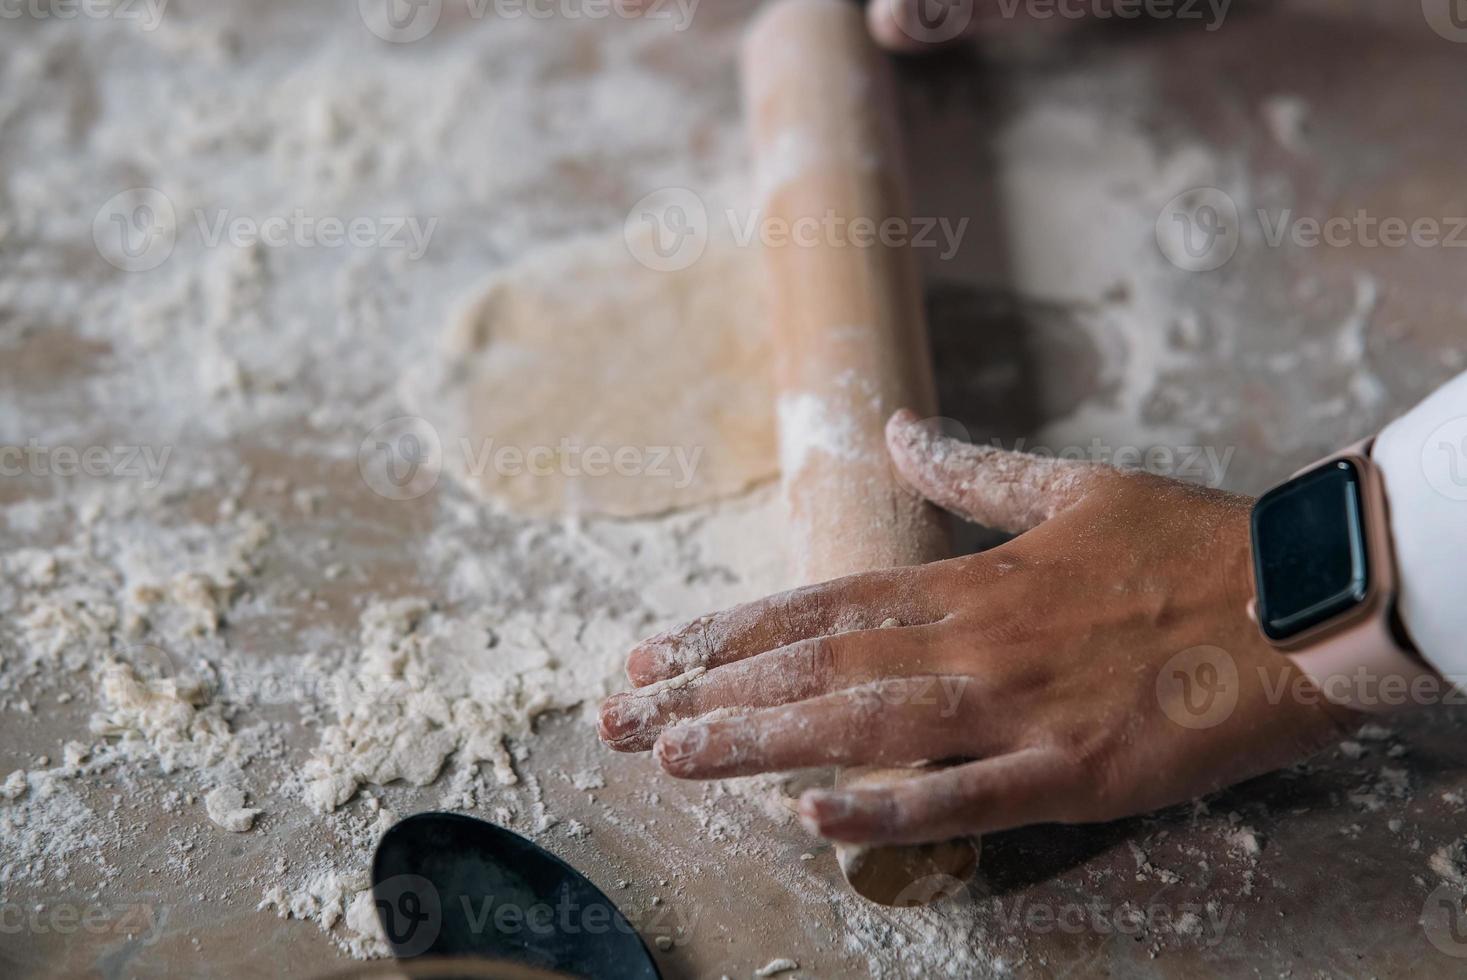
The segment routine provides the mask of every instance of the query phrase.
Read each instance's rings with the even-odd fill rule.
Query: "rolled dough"
[[[414,411],[432,425],[441,440],[444,467],[484,497],[516,512],[544,516],[573,512],[629,517],[656,514],[736,493],[777,474],[771,355],[762,309],[758,251],[714,238],[689,268],[657,272],[637,262],[623,233],[603,237],[577,239],[530,254],[494,276],[447,330],[435,363],[408,380],[405,396]]]

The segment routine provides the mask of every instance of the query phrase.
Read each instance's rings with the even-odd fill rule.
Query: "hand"
[[[968,520],[1020,534],[991,551],[928,565],[860,574],[735,607],[646,640],[631,651],[626,670],[639,689],[607,699],[600,712],[600,737],[618,751],[647,751],[674,777],[706,779],[821,766],[886,766],[964,760],[956,765],[885,786],[806,791],[798,806],[803,821],[815,834],[850,843],[915,843],[1045,822],[1080,823],[1113,819],[1181,802],[1302,759],[1348,730],[1356,718],[1322,700],[1288,659],[1266,644],[1245,611],[1251,590],[1249,499],[1109,466],[1034,457],[942,438],[905,411],[888,424],[888,446],[901,476],[930,500]]]

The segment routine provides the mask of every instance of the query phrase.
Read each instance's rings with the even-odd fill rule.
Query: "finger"
[[[861,574],[789,591],[709,615],[642,641],[628,654],[627,673],[632,683],[642,687],[702,667],[710,669],[802,640],[835,633],[877,628],[890,619],[902,625],[920,625],[940,619],[946,614],[939,606],[934,590],[927,587],[935,572],[923,567],[911,567]]]
[[[877,43],[891,51],[910,53],[935,50],[973,35],[987,4],[982,0],[967,3],[962,0],[869,0],[867,7],[868,29]]]
[[[956,723],[960,713],[965,718],[974,712],[960,707],[971,677],[926,675],[908,678],[893,678],[796,703],[739,714],[704,718],[665,729],[654,745],[654,755],[665,771],[678,778],[719,778],[830,765],[892,765],[983,753],[1003,736],[997,728]]]
[[[1036,823],[1061,820],[1066,810],[1063,803],[1085,793],[1073,769],[1063,763],[1058,753],[1048,749],[1027,749],[994,758],[968,763],[883,786],[807,791],[798,803],[801,820],[812,833],[843,843],[882,844],[909,844],[945,840],[967,835],[988,833]]]
[[[722,708],[753,708],[787,704],[889,676],[924,672],[933,668],[926,655],[932,646],[934,626],[867,630],[803,640],[715,668],[691,673],[641,689],[611,696],[602,706],[597,725],[603,742],[620,751],[646,751],[664,728],[680,720],[697,717]]]
[[[1101,464],[1030,455],[989,446],[976,445],[942,435],[911,411],[903,408],[891,417],[886,428],[888,447],[898,472],[917,492],[941,507],[975,523],[1016,534],[1031,529],[1083,499],[1100,482],[1117,471]]]

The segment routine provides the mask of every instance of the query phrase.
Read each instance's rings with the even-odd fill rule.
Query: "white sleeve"
[[[1452,679],[1467,676],[1467,376],[1464,372],[1379,433],[1370,455],[1382,471],[1386,486],[1399,581],[1399,613],[1422,655],[1440,672]]]

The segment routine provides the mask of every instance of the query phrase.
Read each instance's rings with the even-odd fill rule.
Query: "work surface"
[[[615,689],[617,656],[632,636],[781,585],[780,515],[768,487],[714,509],[644,521],[532,521],[490,512],[443,476],[413,499],[372,477],[373,431],[402,413],[398,385],[482,276],[545,241],[620,226],[632,204],[655,189],[744,187],[734,54],[749,3],[705,3],[689,23],[467,15],[451,0],[433,33],[409,43],[376,37],[353,4],[176,3],[155,27],[119,16],[7,19],[0,43],[0,444],[29,449],[0,476],[0,771],[0,835],[0,972],[7,976],[315,975],[343,969],[371,945],[348,916],[383,815],[460,808],[514,827],[585,870],[653,937],[665,976],[738,976],[786,956],[806,975],[1443,975],[1462,968],[1467,947],[1441,901],[1461,894],[1467,784],[1461,710],[1445,709],[1372,728],[1305,765],[1163,813],[1101,827],[1037,827],[985,839],[982,875],[962,899],[928,910],[881,910],[848,896],[830,850],[791,821],[781,780],[690,786],[599,747],[584,714],[553,695],[532,728],[505,724],[509,758],[471,767],[452,757],[433,783],[370,785],[329,814],[306,804],[307,775],[387,599],[428,599],[436,629],[479,631],[484,670],[575,678],[575,699]],[[1234,10],[1216,31],[1193,22],[1055,32],[900,69],[918,215],[970,219],[958,251],[923,250],[945,410],[982,441],[1090,454],[1250,493],[1379,426],[1465,366],[1462,254],[1451,246],[1381,244],[1354,217],[1435,219],[1463,241],[1467,49],[1432,31],[1412,3],[1370,22],[1317,2]],[[141,733],[105,680],[109,655],[145,677],[202,676],[177,728]],[[371,218],[366,246],[210,237],[220,219]],[[136,218],[137,187],[155,188],[179,215],[170,252],[108,250],[113,218]],[[242,834],[210,821],[202,796],[228,784],[262,812]],[[1354,228],[1317,247],[1275,230],[1338,215]],[[1178,216],[1220,220],[1200,249],[1178,251]]]

